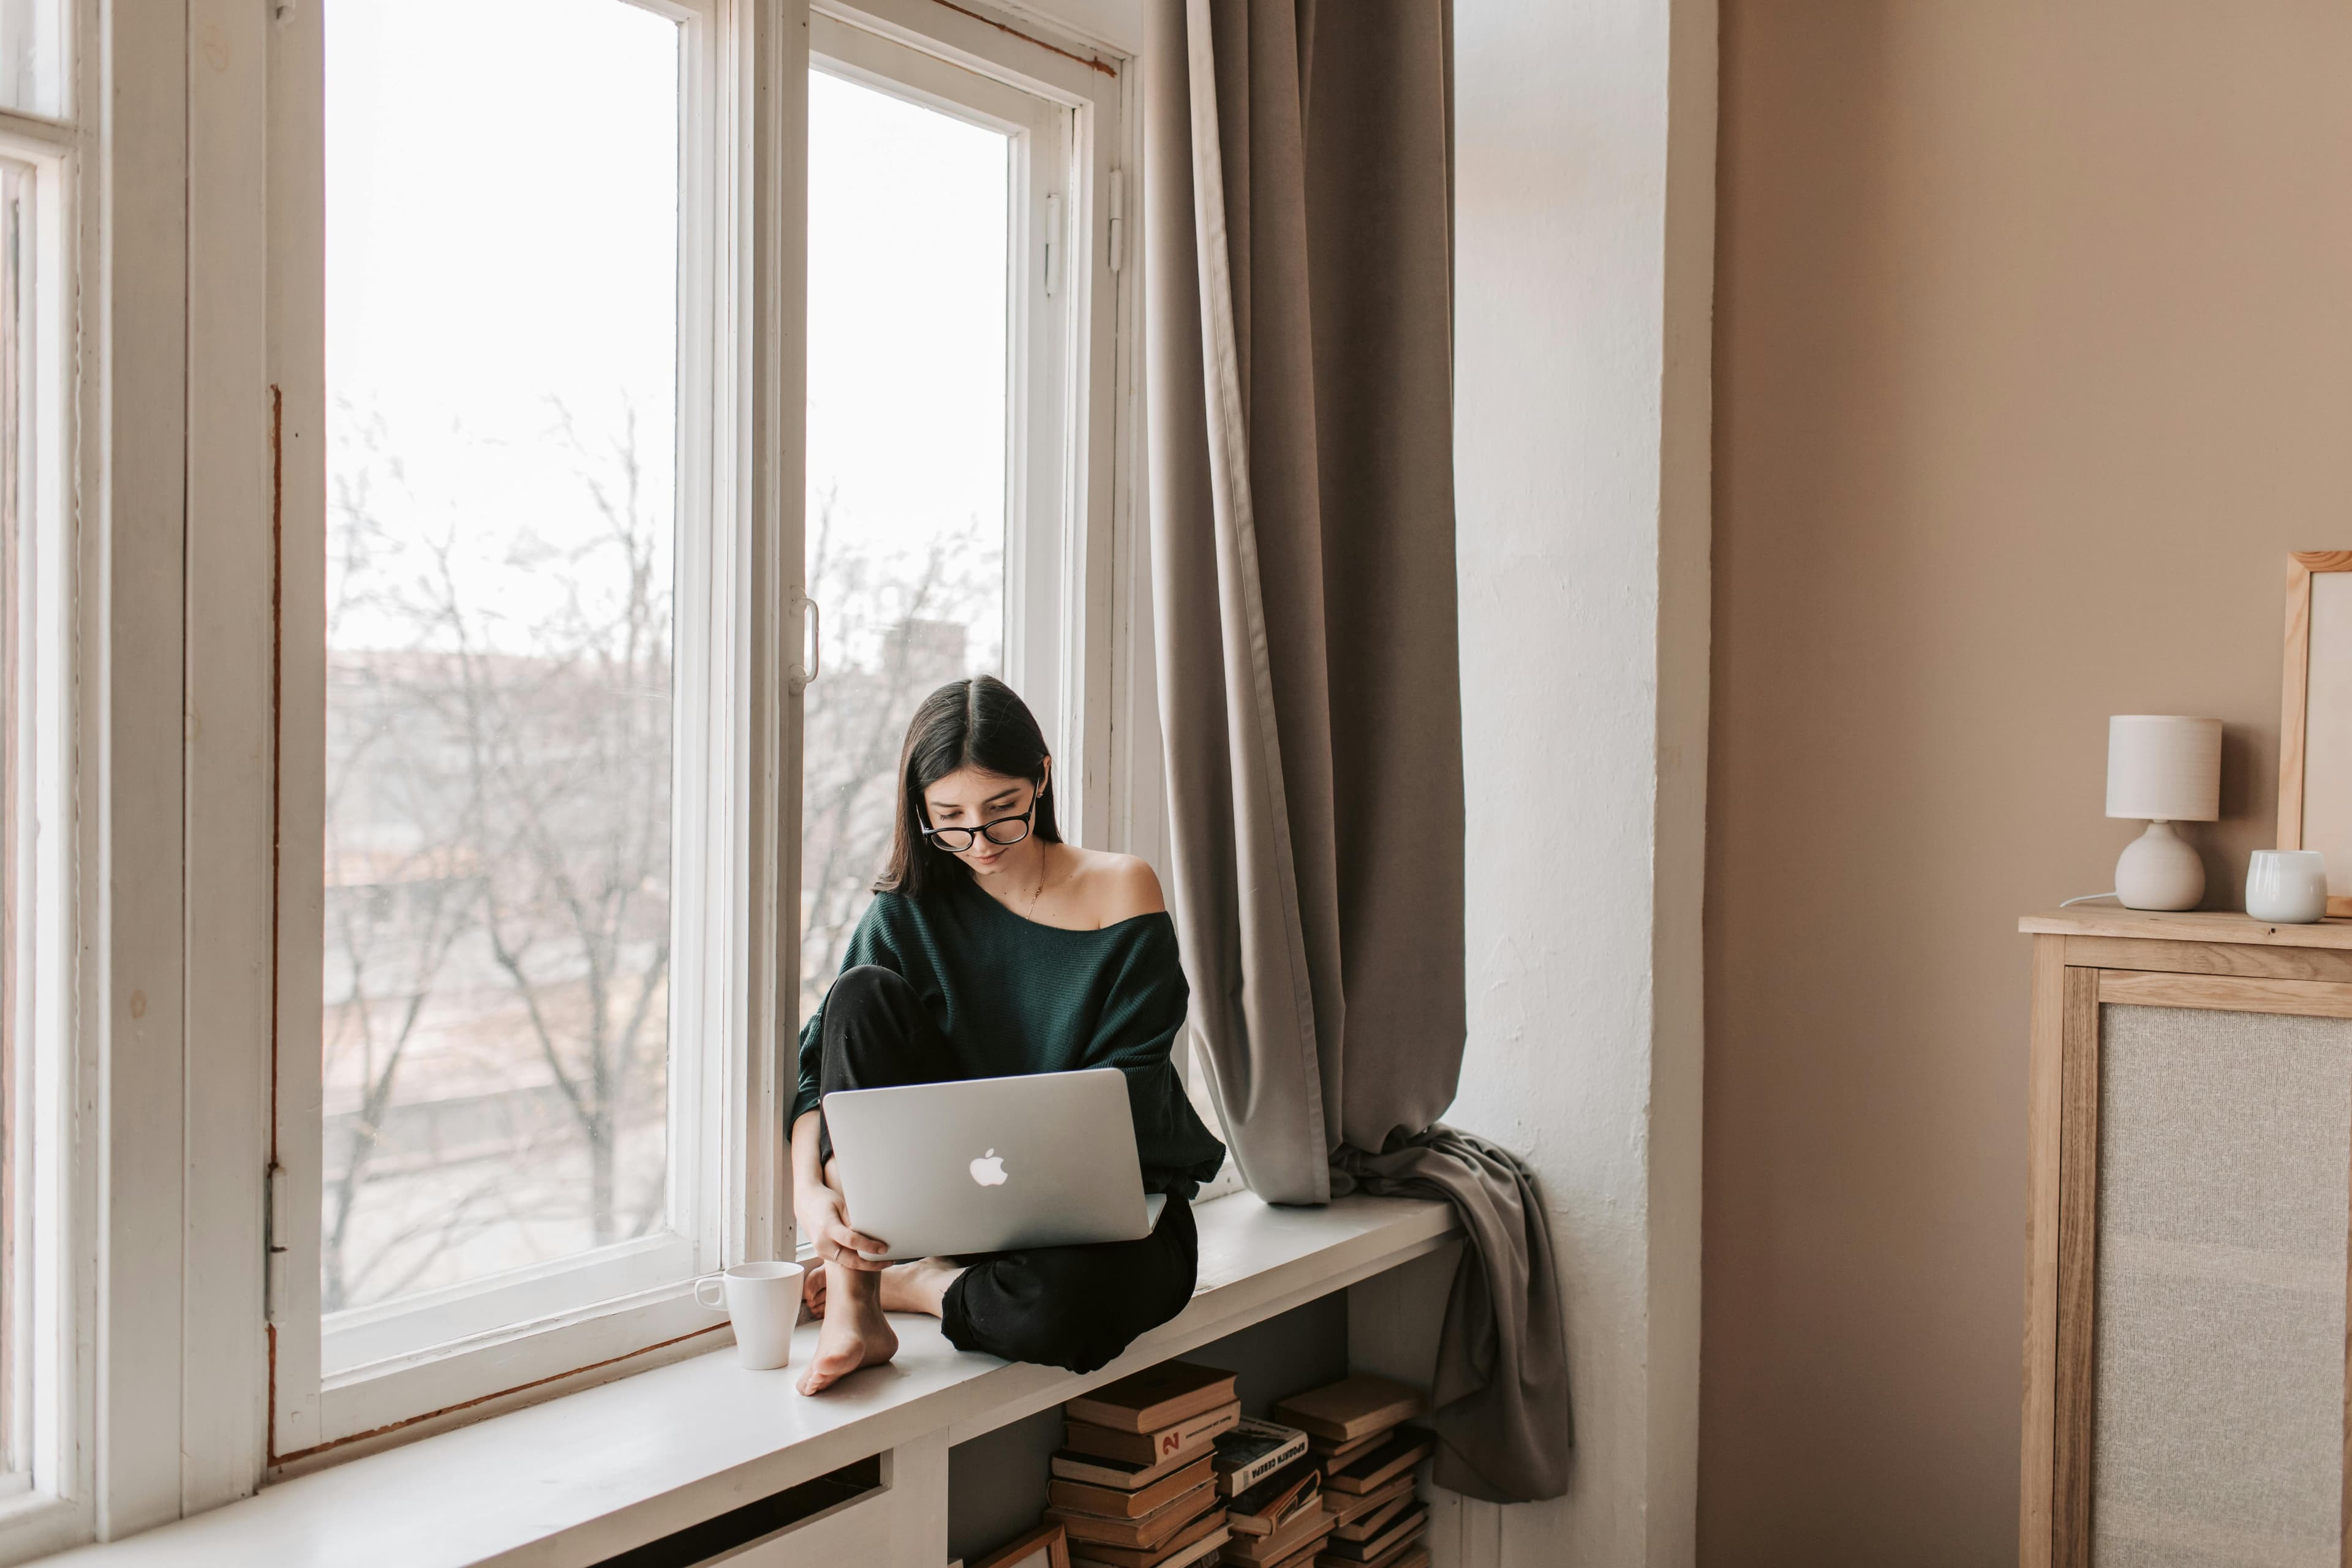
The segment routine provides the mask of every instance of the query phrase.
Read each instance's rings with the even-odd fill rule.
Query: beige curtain
[[[1319,1203],[1351,1187],[1443,1196],[1456,1204],[1471,1237],[1434,1372],[1442,1484],[1503,1501],[1564,1489],[1570,1428],[1558,1304],[1545,1215],[1524,1170],[1507,1152],[1435,1123],[1455,1094],[1465,1040],[1463,794],[1452,469],[1450,0],[1152,0],[1146,119],[1147,339],[1155,618],[1172,828],[1171,889],[1200,1039],[1235,1159],[1252,1188],[1273,1202]]]

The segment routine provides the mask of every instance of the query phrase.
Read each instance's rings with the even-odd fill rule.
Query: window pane
[[[0,108],[55,118],[62,112],[64,0],[0,0]]]
[[[679,46],[677,24],[621,0],[338,0],[326,11],[326,242],[329,514],[322,1306],[329,1314],[441,1289],[657,1232],[666,1223],[677,267]]]
[[[805,695],[801,1016],[818,1005],[889,850],[894,773],[906,723],[919,698],[950,679],[999,668],[1003,632],[1006,510],[1009,137],[819,71],[810,80],[808,431],[808,583],[823,614],[823,672]]]

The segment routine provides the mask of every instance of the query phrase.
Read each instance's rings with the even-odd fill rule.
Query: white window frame
[[[1049,275],[1066,267],[1069,247],[1053,232],[1066,199],[1076,114],[1067,105],[961,67],[838,15],[819,9],[811,17],[811,68],[1003,135],[1008,139],[1006,423],[1003,624],[1003,678],[1018,690],[1048,689],[1054,700],[1042,719],[1050,727],[1059,715],[1063,677],[1061,618],[1054,613],[1066,517],[1066,450],[1070,435],[1066,375],[1070,335],[1066,293]]]
[[[18,1058],[5,1091],[17,1110],[13,1267],[3,1279],[13,1323],[5,1419],[17,1466],[0,1474],[0,1561],[18,1561],[88,1538],[94,1521],[91,1363],[81,1338],[94,1303],[91,1139],[78,1136],[77,1105],[95,1066],[78,1032],[83,976],[78,935],[83,905],[77,819],[92,798],[76,758],[83,734],[75,667],[82,624],[78,582],[84,457],[77,445],[86,386],[74,330],[79,303],[81,137],[72,121],[0,110],[0,156],[28,171],[19,255],[19,553],[14,624],[19,678],[15,721],[23,762],[15,826],[21,849],[16,994],[2,999],[12,1010]],[[61,8],[65,117],[75,112],[74,40],[87,18],[79,5]]]
[[[1114,811],[1113,743],[1124,702],[1113,680],[1113,569],[1136,527],[1134,510],[1119,484],[1131,433],[1119,394],[1129,338],[1121,312],[1133,249],[1114,257],[1128,131],[1128,75],[1122,64],[1024,19],[1012,30],[927,0],[812,0],[811,57],[816,68],[1020,138],[1024,144],[1013,165],[1009,339],[1004,679],[1031,702],[1061,763],[1063,827],[1071,838],[1123,850],[1131,837],[1124,812]]]
[[[743,777],[753,737],[739,674],[751,665],[734,438],[743,400],[735,341],[743,231],[736,128],[740,21],[753,8],[710,0],[604,0],[635,5],[679,25],[681,72],[677,549],[675,577],[673,920],[668,1212],[663,1234],[320,1321],[318,1267],[323,1167],[320,1112],[320,773],[322,767],[324,521],[321,454],[309,449],[298,479],[286,483],[281,571],[288,586],[278,736],[281,809],[276,1072],[277,1131],[269,1314],[274,1394],[268,1461],[279,1468],[429,1423],[457,1407],[528,1393],[718,1331],[721,1324],[692,1300],[692,1279],[718,1266],[730,1238],[728,1170],[760,1140],[750,1098],[746,954],[754,877],[745,875]],[[280,97],[315,133],[321,57],[320,6],[296,8],[274,28]],[[272,192],[278,247],[290,268],[316,264],[320,174],[311,165]],[[320,318],[281,325],[277,382],[315,403]]]
[[[18,1380],[11,1411],[27,1461],[0,1498],[0,1563],[16,1563],[173,1518],[187,1503],[180,1396],[206,1345],[184,1339],[186,972],[184,847],[186,535],[186,194],[188,15],[143,16],[131,23],[89,0],[60,0],[47,16],[60,29],[56,116],[0,110],[0,152],[32,171],[26,273],[25,559],[30,613],[30,809],[39,825],[29,863],[37,907],[17,996],[28,1163],[17,1213]]]
[[[1061,827],[1072,841],[1158,857],[1160,790],[1156,730],[1149,752],[1136,750],[1131,715],[1154,711],[1148,647],[1138,670],[1133,594],[1120,592],[1118,569],[1140,570],[1141,482],[1136,455],[1140,289],[1121,204],[1140,120],[1131,112],[1129,64],[1012,13],[998,20],[921,0],[810,0],[810,67],[1015,137],[1009,201],[1004,678],[1034,709],[1059,764]],[[799,793],[795,786],[789,818],[792,887],[798,888]],[[797,900],[786,997],[799,994]]]
[[[725,1328],[686,1300],[684,1280],[549,1312],[357,1374],[323,1377],[320,1316],[320,865],[318,735],[324,686],[322,604],[320,0],[184,0],[186,10],[114,45],[112,112],[141,153],[106,210],[121,297],[171,303],[125,333],[104,364],[116,403],[93,406],[110,436],[108,549],[171,568],[100,623],[130,694],[86,718],[83,748],[137,772],[104,796],[111,858],[83,858],[78,886],[97,912],[81,1034],[110,1110],[105,1138],[85,1141],[94,1233],[76,1322],[94,1325],[99,1448],[81,1531],[108,1539],[250,1493],[258,1485],[711,1347]],[[700,1037],[719,1040],[696,1100],[709,1130],[693,1169],[699,1266],[791,1254],[791,1195],[782,1123],[794,1080],[804,574],[806,87],[811,34],[844,26],[1050,104],[1064,131],[1055,296],[1024,324],[1020,365],[1055,383],[1054,417],[1026,421],[1008,553],[1009,662],[1057,745],[1066,826],[1086,843],[1157,856],[1160,814],[1141,519],[1139,245],[1118,242],[1122,171],[1140,166],[1132,62],[1011,14],[916,0],[631,0],[689,21],[688,64],[709,96],[680,143],[689,165],[681,310],[701,287],[709,362],[681,367],[681,514],[712,520],[677,563],[680,625],[699,583],[710,637],[701,655],[679,639],[677,747],[715,756],[707,789],[676,791],[678,920],[703,921],[700,967],[672,985],[710,998]],[[1043,266],[1043,222],[1028,222],[1022,267]],[[123,222],[174,203],[181,227]]]

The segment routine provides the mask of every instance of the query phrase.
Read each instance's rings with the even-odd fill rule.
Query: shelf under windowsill
[[[1142,1337],[1113,1365],[1086,1375],[954,1351],[928,1319],[897,1317],[903,1348],[890,1368],[860,1373],[823,1397],[803,1398],[791,1384],[814,1347],[814,1326],[799,1331],[792,1370],[744,1372],[728,1347],[271,1486],[254,1497],[143,1534],[51,1560],[82,1568],[454,1568],[526,1560],[536,1568],[581,1568],[866,1458],[942,1429],[957,1444],[1438,1248],[1456,1228],[1447,1205],[1420,1200],[1350,1197],[1319,1209],[1270,1207],[1244,1192],[1199,1206],[1200,1268],[1193,1301],[1173,1321]]]

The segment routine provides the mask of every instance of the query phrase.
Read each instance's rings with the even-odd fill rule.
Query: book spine
[[[1167,1457],[1169,1452],[1157,1448],[1153,1435],[1130,1435],[1092,1426],[1082,1429],[1073,1425],[1066,1432],[1066,1447],[1075,1452],[1097,1458],[1116,1459],[1148,1467]]]
[[[1157,1455],[1163,1459],[1185,1449],[1189,1449],[1234,1427],[1238,1421],[1238,1412],[1230,1405],[1223,1410],[1193,1417],[1179,1426],[1161,1429],[1157,1435]]]
[[[1307,1452],[1307,1445],[1303,1434],[1276,1450],[1220,1477],[1220,1491],[1227,1497],[1237,1496],[1257,1483],[1294,1462]]]
[[[1051,1475],[1066,1479],[1132,1494],[1164,1478],[1155,1476],[1149,1481],[1139,1482],[1138,1476],[1146,1472],[1118,1468],[1114,1462],[1098,1456],[1077,1455],[1073,1457],[1056,1457],[1052,1462]]]

